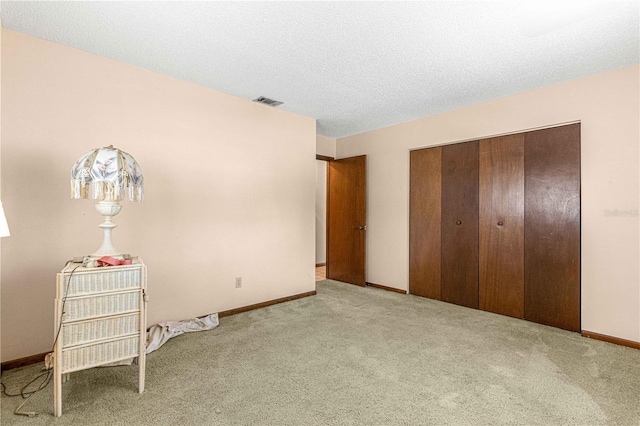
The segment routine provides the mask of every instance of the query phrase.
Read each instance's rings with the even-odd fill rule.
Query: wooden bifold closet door
[[[478,306],[478,141],[473,141],[448,146],[412,151],[410,155],[410,249],[409,292],[413,294],[474,308]]]
[[[409,293],[580,332],[580,124],[573,124],[535,131],[413,151],[410,155],[410,248]]]
[[[437,300],[441,300],[441,194],[442,150],[439,146],[434,148],[411,151],[410,158],[410,246],[409,293]]]
[[[442,185],[441,266],[442,270],[441,289],[441,300],[473,308],[478,308],[478,141],[471,141],[442,147]]]
[[[479,195],[480,202],[479,259],[479,307],[483,310],[524,319],[524,134],[518,134],[488,139],[480,140]]]
[[[525,319],[573,331],[580,331],[580,124],[575,124],[525,133],[525,140],[525,293]]]

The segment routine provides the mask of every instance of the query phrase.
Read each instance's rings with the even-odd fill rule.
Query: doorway
[[[316,268],[326,268],[317,270],[316,281],[324,271],[326,278],[362,286],[366,285],[366,202],[366,155],[335,160],[331,158],[316,155]],[[325,208],[321,208],[324,194]],[[317,161],[324,162],[324,166]],[[323,174],[326,178],[322,179]]]
[[[315,250],[315,259],[316,271],[315,278],[316,282],[326,279],[326,258],[327,246],[326,242],[327,230],[327,178],[328,162],[334,158],[316,155],[316,191],[315,228],[316,243]]]
[[[332,161],[328,163],[327,210],[327,278],[361,286],[366,286],[366,222],[366,156],[362,155]]]

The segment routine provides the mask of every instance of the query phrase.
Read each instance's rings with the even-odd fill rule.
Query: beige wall
[[[316,135],[316,153],[319,155],[331,157],[335,158],[336,154],[336,139],[321,135]]]
[[[640,117],[640,69],[637,65],[610,72],[560,84],[341,139],[337,140],[337,158],[364,154],[368,156],[367,280],[400,289],[408,289],[408,213],[409,151],[413,149],[515,132],[580,120],[582,132],[582,329],[640,342],[639,228],[638,224]],[[618,216],[612,215],[614,211],[622,212]]]
[[[114,245],[121,250],[142,256],[147,264],[150,296],[148,323],[189,318],[314,290],[315,121],[128,65],[3,29],[2,48],[2,194],[13,236],[2,240],[2,361],[49,351],[53,340],[53,305],[56,273],[70,257],[85,255],[97,249],[101,242],[100,217],[94,210],[94,201],[69,199],[69,172],[74,162],[89,149],[112,144],[134,155],[145,175],[145,200],[141,204],[124,201],[122,213],[115,218]],[[243,276],[243,288],[235,289],[236,276]]]

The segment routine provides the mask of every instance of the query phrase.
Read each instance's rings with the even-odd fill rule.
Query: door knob
[[[364,226],[359,226],[358,229],[364,231],[368,230],[367,229],[366,225]]]
[[[497,224],[499,226],[503,226],[504,223],[502,221],[498,221]]]
[[[457,224],[455,225],[460,225],[463,223],[459,220],[458,219],[455,223]]]

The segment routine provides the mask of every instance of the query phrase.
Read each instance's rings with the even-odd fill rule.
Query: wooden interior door
[[[409,293],[438,300],[441,300],[441,225],[442,147],[435,147],[410,152],[410,246]]]
[[[580,331],[580,128],[579,124],[565,126],[530,132],[525,134],[525,300],[525,319],[573,331]]]
[[[327,213],[327,278],[362,286],[366,286],[365,267],[366,220],[366,156],[358,156],[328,162]]]
[[[524,133],[480,140],[479,187],[479,305],[480,309],[517,318],[524,318]]]
[[[479,158],[478,141],[442,146],[442,168],[441,257],[441,300],[478,309],[478,169]]]

